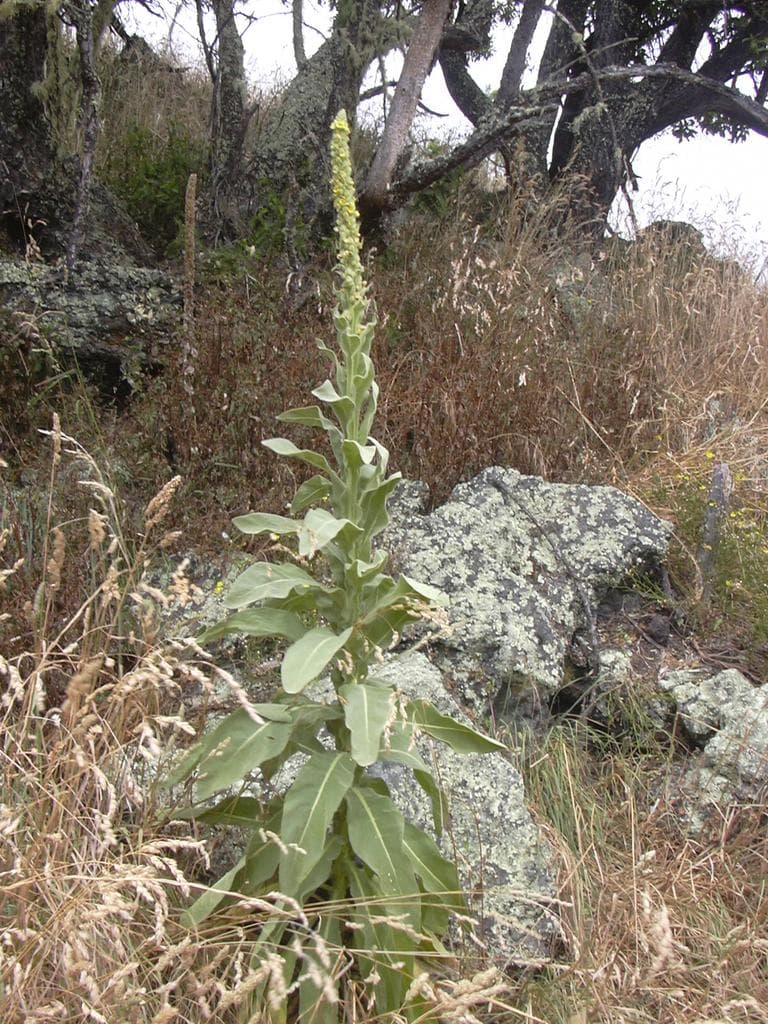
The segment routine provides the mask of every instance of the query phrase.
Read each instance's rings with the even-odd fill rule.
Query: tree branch
[[[412,125],[421,91],[432,64],[444,27],[452,6],[452,0],[425,0],[422,10],[406,53],[402,71],[394,95],[382,138],[368,173],[362,198],[366,205],[377,208],[384,207],[397,161],[405,146]]]
[[[441,48],[439,55],[439,62],[449,94],[465,117],[476,127],[492,108],[492,102],[480,88],[468,72],[463,54],[453,50]]]
[[[551,118],[563,96],[595,84],[595,74],[600,81],[617,81],[641,78],[675,80],[698,94],[698,104],[688,101],[688,113],[680,112],[669,124],[686,116],[694,116],[698,113],[713,110],[735,117],[748,127],[768,138],[768,110],[738,91],[673,65],[656,65],[651,67],[607,67],[583,73],[568,81],[550,83],[525,93],[527,104],[509,108],[505,111],[488,113],[473,133],[450,153],[431,160],[412,164],[392,186],[389,198],[394,206],[410,195],[427,187],[458,167],[472,167],[522,133],[551,124]],[[669,126],[663,123],[653,134]]]
[[[527,54],[544,7],[545,0],[527,0],[523,6],[519,22],[514,33],[501,79],[496,102],[503,107],[509,105],[520,90],[522,78],[525,71]]]
[[[472,168],[507,142],[523,132],[547,124],[558,105],[552,104],[537,106],[518,106],[509,108],[501,114],[488,116],[471,136],[449,153],[427,161],[411,164],[403,175],[391,185],[390,196],[394,206],[400,203],[409,195],[424,189],[458,167]]]
[[[304,45],[303,32],[303,0],[293,0],[292,5],[292,30],[294,57],[298,70],[305,64],[307,59]]]

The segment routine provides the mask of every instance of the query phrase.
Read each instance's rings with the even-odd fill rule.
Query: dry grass
[[[550,1024],[585,1022],[684,1022],[688,1024],[765,1023],[768,1003],[768,847],[761,808],[746,809],[723,821],[721,835],[702,845],[681,834],[674,812],[674,799],[664,798],[657,784],[664,760],[675,753],[661,749],[642,759],[630,750],[620,750],[576,724],[556,729],[544,744],[523,754],[523,765],[530,802],[562,855],[562,896],[573,909],[564,923],[569,942],[569,963],[521,983],[519,998]]]
[[[319,921],[333,917],[352,930],[362,911],[353,902],[314,905],[310,913],[277,892],[250,899],[233,892],[229,908],[199,929],[188,929],[182,911],[206,888],[209,845],[177,810],[162,783],[174,751],[204,724],[206,706],[230,687],[230,699],[249,701],[242,689],[191,641],[160,636],[161,618],[183,614],[195,592],[179,566],[162,589],[150,571],[154,559],[176,541],[178,532],[167,529],[179,478],[170,479],[142,509],[142,531],[134,540],[124,534],[122,503],[88,452],[60,429],[57,416],[49,435],[52,447],[45,533],[38,586],[31,589],[23,558],[13,557],[24,525],[10,520],[0,536],[0,586],[16,614],[3,613],[3,626],[23,629],[23,635],[6,635],[0,665],[0,1015],[3,1024],[113,1024],[193,1024],[277,1020],[294,1011],[299,983],[306,976],[326,991],[330,1010],[349,1022],[371,1020],[371,1008],[349,952],[322,939]],[[498,1003],[510,988],[493,967],[460,979],[447,967],[442,977],[420,976],[419,994],[447,1020],[473,1024],[473,1012]],[[263,928],[283,916],[291,922],[291,935],[279,949],[263,937]],[[70,517],[57,526],[56,506],[65,494]],[[75,477],[82,507],[68,489]],[[300,978],[290,984],[295,964]],[[343,980],[343,1001],[335,992]]]
[[[186,825],[163,826],[157,781],[167,754],[192,727],[184,720],[184,703],[216,671],[182,644],[158,641],[159,611],[186,598],[183,574],[176,573],[165,595],[146,576],[150,556],[174,540],[165,525],[177,480],[169,481],[144,510],[143,534],[134,545],[123,534],[118,500],[87,451],[61,432],[57,419],[50,437],[53,449],[42,574],[36,589],[25,588],[24,563],[10,554],[24,527],[7,519],[0,545],[7,564],[0,581],[11,608],[27,593],[24,637],[6,637],[6,657],[1,655],[0,852],[0,1018],[7,1024],[94,1021],[153,1022],[230,1019],[216,1008],[242,1002],[242,940],[235,935],[226,944],[204,941],[178,927],[178,906],[189,900],[192,888],[182,869],[203,862],[206,850]],[[86,501],[81,517],[56,526],[54,501],[60,476],[75,473]],[[72,602],[85,574],[92,586]],[[5,612],[4,626],[19,625]],[[9,656],[23,638],[21,654]]]
[[[429,483],[437,503],[458,483],[494,463],[557,479],[615,483],[646,492],[656,470],[715,447],[718,459],[751,464],[747,471],[764,497],[761,457],[768,413],[768,309],[764,290],[738,268],[651,236],[619,252],[615,244],[593,258],[575,237],[552,236],[557,209],[547,208],[532,216],[524,193],[488,214],[489,199],[469,194],[445,221],[419,211],[391,237],[381,255],[371,254],[368,273],[380,320],[374,355],[382,393],[376,430],[401,472]],[[284,408],[304,402],[308,391],[329,372],[314,342],[325,335],[333,300],[330,267],[322,256],[308,268],[307,299],[299,304],[290,290],[288,268],[244,251],[219,254],[209,265],[198,293],[196,315],[197,375],[208,384],[193,407],[163,381],[130,416],[197,490],[192,519],[210,523],[212,490],[221,498],[217,534],[232,513],[257,504],[283,504],[295,485],[258,445],[277,428],[273,417]],[[180,376],[172,365],[171,382]]]

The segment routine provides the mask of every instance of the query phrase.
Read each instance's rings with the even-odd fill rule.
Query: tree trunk
[[[217,42],[217,60],[208,66],[213,69],[213,91],[211,105],[211,144],[210,177],[208,190],[209,210],[207,230],[214,242],[222,238],[234,238],[243,234],[242,204],[243,148],[248,119],[246,108],[247,90],[244,66],[244,48],[234,16],[234,0],[213,0],[212,5],[216,22]]]
[[[374,0],[360,0],[354,3],[339,3],[331,35],[315,54],[304,62],[259,133],[259,138],[246,170],[247,212],[252,216],[263,210],[285,203],[287,229],[312,233],[318,228],[324,231],[330,218],[329,157],[330,123],[340,109],[346,109],[351,122],[355,116],[363,77],[371,61],[388,41],[384,36],[388,24],[380,16],[380,4]],[[287,240],[290,250],[294,240]]]
[[[396,164],[406,145],[424,83],[429,72],[446,22],[452,6],[452,0],[425,0],[421,13],[409,45],[382,138],[370,168],[361,200],[363,206],[371,210],[381,210],[385,208]]]
[[[9,248],[29,253],[37,247],[44,252],[60,247],[57,227],[68,211],[58,209],[49,187],[55,164],[51,132],[40,96],[40,89],[44,80],[48,35],[45,4],[19,5],[11,16],[0,17],[0,176],[0,227]]]

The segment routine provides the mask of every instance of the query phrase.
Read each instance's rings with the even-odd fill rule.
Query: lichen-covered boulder
[[[73,361],[111,397],[130,390],[133,378],[150,363],[159,361],[161,348],[178,325],[181,301],[178,288],[169,275],[160,270],[142,267],[104,256],[78,263],[76,271],[67,280],[61,267],[9,257],[0,257],[0,306],[31,316],[61,362],[67,364]]]
[[[706,831],[712,822],[721,823],[729,805],[751,803],[761,799],[768,786],[768,686],[755,686],[738,671],[732,669],[709,675],[703,670],[682,670],[669,673],[659,679],[659,687],[674,700],[683,732],[701,752],[685,768],[683,776],[675,781],[681,814],[690,831],[696,834]]]
[[[512,963],[517,960],[550,959],[559,926],[551,908],[557,896],[553,853],[534,823],[526,804],[522,776],[503,754],[457,754],[448,747],[425,736],[418,740],[421,755],[432,766],[448,797],[450,822],[440,841],[446,856],[456,860],[471,912],[477,923],[474,940],[481,942],[489,956]],[[406,697],[428,699],[444,714],[475,727],[446,690],[441,674],[423,654],[417,652],[393,659],[376,671],[377,676],[396,686]],[[378,764],[375,770],[386,779],[394,799],[407,819],[432,833],[433,829],[430,802],[409,771],[395,764]]]
[[[575,640],[594,646],[595,610],[602,596],[635,569],[657,567],[665,556],[671,528],[636,500],[611,487],[555,484],[511,470],[492,468],[454,490],[448,502],[427,515],[395,505],[395,517],[385,542],[403,573],[441,588],[450,597],[448,631],[431,645],[433,660],[452,676],[461,700],[471,707],[487,709],[489,700],[502,715],[552,696],[563,684],[565,660],[573,655]]]

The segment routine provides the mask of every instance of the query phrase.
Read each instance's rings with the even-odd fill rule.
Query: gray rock
[[[109,393],[130,388],[137,373],[149,363],[156,361],[168,335],[179,325],[180,293],[172,279],[162,271],[119,262],[106,256],[80,262],[75,273],[66,282],[61,268],[7,257],[0,258],[0,305],[33,315],[59,358],[66,363],[74,356],[81,368]]]
[[[682,727],[688,737],[701,750],[681,779],[681,791],[684,795],[684,815],[690,830],[695,833],[702,832],[715,810],[718,821],[722,819],[722,812],[731,804],[751,803],[761,799],[768,784],[768,686],[755,686],[735,669],[707,676],[703,671],[683,670],[670,673],[658,681],[661,689],[671,695],[676,705]]]
[[[671,528],[637,501],[610,487],[554,484],[507,469],[488,469],[470,482],[457,486],[446,504],[427,515],[401,515],[384,540],[404,573],[442,588],[449,596],[450,631],[432,645],[433,660],[454,678],[461,701],[470,707],[487,709],[489,699],[502,715],[555,693],[562,684],[564,663],[577,631],[594,623],[594,609],[607,590],[621,582],[633,568],[657,566],[666,552]]]

